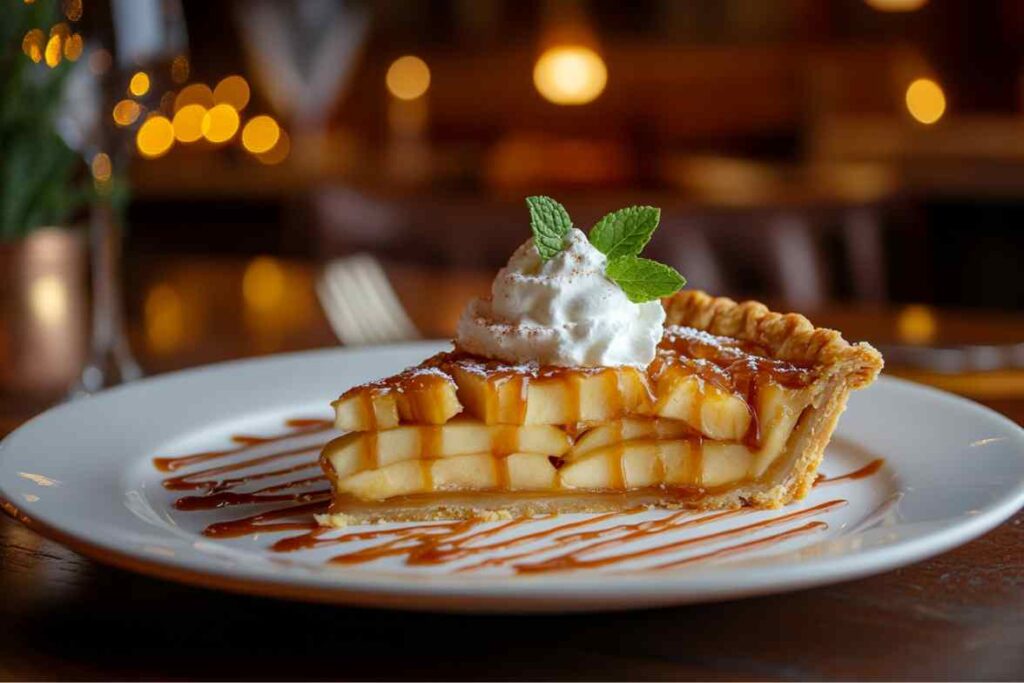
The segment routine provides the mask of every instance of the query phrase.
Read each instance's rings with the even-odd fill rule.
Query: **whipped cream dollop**
[[[491,298],[476,299],[467,306],[458,324],[456,344],[462,349],[474,354],[514,363],[533,363],[569,367],[621,366],[645,367],[654,359],[656,347],[662,336],[665,311],[658,300],[638,304],[630,301],[620,287],[605,276],[606,257],[592,245],[582,231],[573,228],[565,237],[564,249],[544,263],[531,239],[519,247],[493,281]]]

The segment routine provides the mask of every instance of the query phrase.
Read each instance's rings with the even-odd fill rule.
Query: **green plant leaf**
[[[673,268],[655,261],[634,256],[626,256],[610,261],[606,267],[606,276],[620,286],[631,302],[642,303],[673,294],[686,284],[685,278]]]
[[[590,230],[589,239],[593,246],[606,255],[610,260],[630,256],[638,256],[649,241],[660,220],[660,209],[649,206],[633,206],[607,214]]]
[[[546,196],[533,196],[525,198],[529,209],[534,242],[542,261],[546,261],[554,256],[563,249],[565,235],[572,229],[572,222],[566,210],[560,203]]]

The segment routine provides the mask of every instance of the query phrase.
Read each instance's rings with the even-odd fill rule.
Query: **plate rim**
[[[618,598],[600,592],[601,582],[592,577],[569,574],[545,577],[542,581],[470,581],[459,584],[411,582],[393,578],[377,582],[353,574],[333,583],[304,581],[293,574],[264,574],[211,564],[202,570],[186,566],[184,562],[153,558],[73,533],[31,516],[5,493],[0,480],[0,509],[30,530],[101,563],[179,583],[234,592],[313,602],[436,610],[522,612],[623,609],[710,601],[789,591],[855,579],[911,564],[947,551],[998,527],[1024,505],[1024,477],[972,517],[960,518],[948,528],[889,545],[870,548],[852,556],[813,558],[800,562],[806,573],[771,577],[785,567],[764,566],[748,573],[760,576],[735,586],[713,590],[701,586],[701,572],[688,572],[683,583],[677,577],[619,576],[616,580],[628,584],[628,597]],[[386,351],[404,353],[441,345],[435,340],[355,349],[326,348],[226,361],[153,376],[99,393],[97,397],[150,389],[154,384],[181,381],[213,371],[222,372],[249,366],[328,355],[379,354]],[[1024,446],[1024,429],[1007,417],[987,407],[951,393],[898,378],[882,376],[880,385],[921,393],[1000,425]],[[62,413],[75,410],[76,402],[60,404],[38,414],[0,440],[0,458],[15,435],[43,420],[59,419]],[[545,608],[552,596],[558,596],[557,604]],[[563,592],[569,584],[574,589],[567,594]]]

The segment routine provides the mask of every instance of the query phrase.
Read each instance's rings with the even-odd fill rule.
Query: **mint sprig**
[[[634,256],[625,256],[609,261],[606,267],[606,276],[617,284],[623,291],[631,302],[640,303],[650,301],[673,294],[686,284],[685,278],[672,267],[655,261]]]
[[[531,218],[531,228],[533,232],[534,242],[542,261],[546,261],[554,256],[564,248],[564,238],[572,228],[572,222],[564,206],[549,197],[543,196],[532,196],[526,198]]]
[[[589,241],[610,259],[639,255],[650,239],[660,220],[660,209],[648,206],[632,206],[607,214],[589,231]]]
[[[632,303],[642,303],[673,294],[687,282],[674,268],[639,256],[660,222],[660,209],[648,206],[632,206],[607,214],[590,231],[588,237],[591,244],[608,258],[604,274],[619,286]],[[560,203],[546,196],[531,196],[526,199],[530,214],[535,245],[542,261],[546,261],[558,254],[565,247],[565,238],[573,226],[567,211]]]

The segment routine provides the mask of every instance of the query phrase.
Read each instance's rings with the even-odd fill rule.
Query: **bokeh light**
[[[65,17],[70,21],[77,22],[82,18],[83,10],[83,5],[82,0],[63,0],[62,7]]]
[[[138,130],[136,137],[136,146],[141,155],[147,158],[155,158],[166,154],[174,144],[174,131],[171,121],[162,115],[155,115],[149,117]]]
[[[112,58],[110,52],[103,48],[99,48],[91,52],[88,60],[89,70],[95,75],[103,75],[108,71],[112,63]]]
[[[917,10],[927,4],[928,0],[865,0],[866,4],[879,11],[886,12],[909,12]]]
[[[386,75],[386,85],[391,94],[400,99],[407,100],[412,100],[421,96],[429,89],[431,77],[429,67],[421,58],[410,55],[397,58],[390,66]]]
[[[906,92],[906,106],[912,117],[923,124],[932,124],[938,121],[944,114],[946,107],[946,100],[943,90],[935,81],[925,78],[919,78],[910,84]]]
[[[61,62],[62,56],[62,37],[58,34],[53,34],[47,41],[44,51],[44,58],[47,65],[52,68],[57,66]]]
[[[242,132],[242,144],[247,151],[256,154],[268,152],[275,146],[280,138],[280,128],[277,123],[271,116],[259,115],[249,120],[245,125]]]
[[[137,97],[142,97],[150,90],[150,77],[144,72],[140,71],[135,73],[131,78],[129,84],[128,89],[131,94]]]
[[[273,148],[266,152],[261,154],[257,154],[256,157],[260,162],[266,165],[275,165],[284,161],[288,156],[290,152],[290,139],[287,133],[284,129],[280,129],[278,139]]]
[[[102,183],[109,181],[112,175],[112,163],[108,154],[101,152],[93,156],[90,164],[91,172],[95,180]]]
[[[207,85],[200,83],[195,83],[182,88],[175,98],[174,109],[175,111],[189,104],[198,104],[208,109],[215,105],[213,93]]]
[[[607,85],[607,69],[604,62],[598,54],[589,48],[581,46],[561,46],[548,49],[538,59],[533,72],[534,84],[540,94],[552,103],[564,105],[580,105],[588,103],[599,97]]]
[[[905,343],[921,345],[929,343],[935,340],[938,329],[937,317],[932,309],[923,305],[908,305],[903,308],[898,315],[897,322],[897,334],[900,340]]]
[[[149,346],[155,353],[169,353],[179,348],[185,339],[185,315],[184,304],[181,296],[170,284],[158,284],[152,288],[145,298],[144,316],[146,335]]]
[[[67,23],[61,22],[51,27],[49,35],[52,37],[54,36],[58,36],[62,42],[68,38],[71,33],[70,28]]]
[[[80,34],[74,32],[64,43],[63,49],[65,58],[73,62],[78,60],[82,55],[84,48],[84,40]]]
[[[281,264],[275,259],[265,256],[254,258],[246,268],[243,276],[242,291],[245,303],[251,308],[257,311],[267,311],[272,310],[284,301],[286,293],[286,274]]]
[[[112,113],[113,118],[116,124],[121,127],[128,126],[135,122],[138,118],[142,109],[138,103],[129,99],[123,99],[114,106]]]
[[[206,108],[198,104],[189,104],[178,110],[174,115],[172,123],[176,140],[183,143],[190,143],[198,141],[203,136],[202,129],[202,122],[207,112]]]
[[[213,91],[213,97],[216,104],[227,104],[233,107],[236,111],[240,112],[244,110],[250,99],[250,88],[244,77],[237,75],[232,75],[221,80],[216,86]]]
[[[172,90],[170,90],[163,93],[160,98],[158,109],[165,114],[169,116],[173,115],[175,98],[177,93]]]
[[[188,57],[184,55],[178,55],[172,59],[170,70],[172,81],[176,84],[180,84],[185,83],[188,79],[190,71],[190,66]]]
[[[22,49],[25,55],[29,57],[33,62],[38,63],[42,61],[46,40],[45,35],[39,28],[28,30],[23,38],[22,45]]]
[[[221,143],[226,142],[232,138],[238,130],[240,122],[238,112],[228,104],[218,104],[205,112],[201,124],[201,131],[204,138],[213,143]]]

